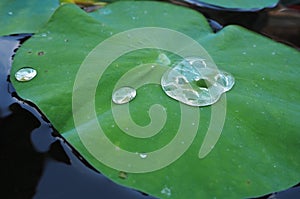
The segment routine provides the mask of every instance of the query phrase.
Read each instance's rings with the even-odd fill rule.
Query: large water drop
[[[232,88],[234,84],[234,77],[230,74],[224,71],[219,70],[216,68],[208,67],[204,59],[195,58],[191,57],[192,58],[187,58],[177,64],[164,73],[161,79],[161,85],[166,94],[172,98],[177,100],[185,104],[193,106],[205,106],[210,105],[218,101],[221,95]]]

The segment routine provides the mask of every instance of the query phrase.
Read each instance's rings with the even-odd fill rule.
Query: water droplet
[[[146,10],[145,9],[143,13],[146,14],[149,12]]]
[[[147,154],[143,153],[140,153],[139,156],[143,159],[147,158]]]
[[[42,33],[41,35],[42,37],[46,37],[47,35],[47,33]]]
[[[128,175],[126,172],[120,171],[118,175],[119,177],[119,178],[123,179],[127,179]]]
[[[112,97],[112,101],[116,104],[124,104],[129,102],[136,97],[136,90],[134,88],[128,87],[122,87],[118,89],[113,93]]]
[[[171,189],[167,188],[169,187],[164,187],[161,191],[161,193],[167,196],[171,196]]]
[[[221,94],[229,90],[233,87],[234,83],[234,77],[230,74],[224,71],[218,70],[214,68],[207,67],[205,60],[197,58],[186,58],[186,59],[178,63],[173,67],[164,73],[161,79],[161,85],[165,93],[170,97],[188,105],[195,106],[205,106],[210,105],[216,102],[220,98]]]
[[[243,56],[244,55],[248,54],[246,52],[242,52]]]
[[[38,56],[43,56],[44,54],[43,50],[42,52],[41,50],[39,53],[38,51]]]
[[[256,48],[256,44],[253,44],[253,48]]]
[[[276,53],[277,52],[272,52],[272,55],[275,55]]]
[[[132,16],[132,19],[135,20],[137,18],[134,16]]]
[[[9,11],[8,14],[9,15],[13,15],[13,12]]]
[[[33,79],[37,74],[37,71],[32,68],[26,67],[27,68],[23,68],[17,71],[15,75],[16,80],[21,81],[21,82],[24,81],[29,81]]]
[[[171,62],[167,55],[163,53],[159,54],[159,55],[157,59],[157,63],[159,63],[159,64],[167,66],[171,64]]]

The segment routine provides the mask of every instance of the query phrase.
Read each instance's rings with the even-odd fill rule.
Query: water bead
[[[37,74],[37,71],[35,69],[28,67],[24,68],[22,68],[15,73],[15,77],[17,81],[23,82],[32,80]]]
[[[129,102],[136,97],[136,90],[133,88],[125,86],[126,87],[122,87],[116,90],[115,91],[112,96],[112,101],[116,104],[124,104]]]
[[[170,97],[179,101],[185,104],[193,106],[205,106],[210,105],[217,102],[220,97],[224,92],[229,91],[233,87],[234,83],[234,77],[230,73],[223,71],[219,70],[216,68],[207,67],[207,65],[204,59],[191,57],[185,59],[177,64],[173,67],[166,71],[163,75],[161,79],[161,84],[162,88],[166,94]]]

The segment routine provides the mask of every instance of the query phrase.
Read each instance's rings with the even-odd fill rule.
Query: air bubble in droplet
[[[143,153],[141,153],[139,154],[140,158],[144,159],[147,158],[147,154]]]
[[[214,68],[208,67],[204,59],[194,58],[186,58],[164,73],[161,79],[161,85],[165,93],[170,97],[188,105],[195,106],[205,106],[210,105],[216,102],[220,98],[221,94],[229,90],[233,87],[234,83],[234,77],[230,74],[224,71],[218,70]]]
[[[124,104],[129,102],[135,98],[136,96],[136,90],[134,88],[128,87],[122,87],[116,90],[115,91],[112,96],[112,101],[116,104]]]
[[[23,82],[24,81],[29,81],[33,79],[37,74],[37,71],[35,69],[28,67],[24,68],[23,68],[19,70],[15,73],[15,76],[16,80]]]
[[[13,15],[13,12],[9,11],[8,14],[9,15]]]

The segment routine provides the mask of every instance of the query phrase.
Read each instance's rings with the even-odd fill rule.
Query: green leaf
[[[0,35],[5,35],[23,33],[34,33],[46,23],[55,10],[59,5],[59,0],[42,0],[44,1],[36,0],[25,1],[23,0],[1,0],[0,3]]]
[[[237,26],[228,26],[217,33],[213,33],[206,20],[201,14],[189,9],[161,2],[117,2],[89,15],[73,5],[66,5],[59,7],[46,26],[25,43],[18,51],[15,57],[11,74],[11,80],[19,95],[34,102],[45,114],[62,135],[97,169],[115,181],[161,198],[244,198],[257,196],[285,189],[299,182],[300,156],[298,151],[300,146],[299,120],[300,112],[299,64],[300,60],[299,52],[295,50]],[[99,71],[106,67],[102,63],[109,57],[114,56],[118,51],[112,43],[111,52],[101,48],[96,57],[92,57],[97,45],[109,38],[123,34],[123,31],[145,27],[158,27],[177,31],[194,39],[202,45],[220,69],[231,73],[236,79],[235,87],[226,94],[226,119],[220,138],[214,148],[204,159],[198,159],[198,153],[210,124],[215,128],[220,124],[210,119],[215,107],[224,102],[225,98],[212,106],[189,109],[197,111],[183,118],[180,103],[168,97],[157,84],[147,84],[137,89],[137,96],[129,105],[129,115],[119,115],[122,119],[131,117],[136,124],[142,126],[151,124],[148,111],[153,104],[160,104],[164,106],[167,115],[166,122],[161,131],[152,137],[143,139],[127,135],[116,123],[111,107],[119,107],[111,104],[111,98],[115,85],[130,78],[131,83],[148,79],[152,72],[146,73],[133,70],[150,62],[158,68],[157,59],[162,52],[174,63],[181,58],[172,52],[154,48],[137,50],[121,55],[106,68],[102,75]],[[89,114],[88,104],[95,105],[95,111],[98,121],[106,135],[116,147],[132,152],[148,152],[160,149],[167,145],[175,136],[181,120],[190,123],[196,119],[199,124],[196,136],[188,150],[178,159],[168,166],[152,172],[142,173],[128,173],[126,179],[119,177],[119,171],[105,165],[95,158],[87,148],[91,147],[103,153],[113,161],[117,160],[121,164],[129,160],[114,155],[118,148],[114,151],[106,151],[104,144],[97,136],[91,138],[98,142],[84,145],[78,130],[90,131],[93,127],[93,119],[84,117]],[[123,42],[131,41],[126,45],[130,48],[142,43],[161,41],[154,31],[146,34],[149,38],[137,34],[137,40],[128,33],[128,41],[119,40],[120,49],[124,47]],[[90,91],[95,77],[100,77],[94,97],[83,96],[78,113],[72,112],[72,99],[77,92]],[[26,66],[32,67],[39,73],[33,80],[26,82],[18,82],[12,77],[19,69]],[[169,44],[174,46],[178,45],[178,52],[185,52],[189,49],[179,39]],[[86,76],[76,76],[80,70],[84,70],[90,65],[98,66]],[[79,114],[86,120],[76,129],[74,123],[74,114]],[[76,87],[75,77],[87,82],[81,87]],[[178,143],[174,149],[174,153],[182,146]],[[154,161],[149,164],[149,167],[160,163]],[[152,157],[140,156],[146,161]],[[132,70],[134,75],[125,75]],[[186,137],[191,134],[187,130]],[[168,41],[168,37],[162,38]]]
[[[279,0],[233,0],[230,1],[226,0],[182,0],[180,1],[185,1],[190,3],[202,6],[211,6],[215,8],[224,9],[224,8],[227,9],[232,10],[230,9],[243,10],[260,10],[266,8],[274,7],[278,4]]]

